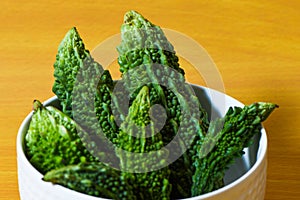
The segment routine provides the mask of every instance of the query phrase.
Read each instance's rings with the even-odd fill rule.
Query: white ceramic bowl
[[[262,128],[261,135],[256,137],[252,146],[245,149],[245,153],[243,157],[235,160],[237,161],[227,170],[225,177],[225,186],[215,191],[199,196],[187,199],[191,200],[263,200],[265,191],[266,177],[267,157],[266,153],[267,147],[267,138],[265,130]],[[30,163],[26,157],[24,151],[24,137],[27,131],[31,119],[32,111],[23,121],[19,129],[17,139],[17,153],[18,175],[20,198],[22,200],[103,200],[103,198],[94,197],[87,195],[50,183],[42,181],[43,175],[36,170]],[[211,89],[195,85],[192,85],[196,94],[204,108],[210,111],[210,113],[216,113],[221,116],[225,114],[227,110],[230,106],[243,106],[243,104],[237,100],[227,95]],[[50,105],[57,106],[58,102],[56,97],[53,97],[44,102],[44,105]]]

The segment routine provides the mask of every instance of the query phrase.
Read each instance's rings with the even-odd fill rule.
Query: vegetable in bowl
[[[53,90],[61,105],[61,111],[55,110],[50,106],[44,107],[36,100],[34,104],[35,110],[25,139],[27,156],[33,166],[44,175],[43,180],[94,196],[115,199],[170,199],[187,198],[204,194],[223,187],[224,172],[236,157],[240,157],[245,147],[249,146],[254,135],[259,133],[261,129],[261,124],[278,105],[270,103],[255,103],[242,108],[236,107],[230,108],[224,117],[220,117],[209,122],[207,112],[198,101],[193,91],[188,89],[183,70],[180,66],[174,48],[164,35],[160,27],[153,24],[135,11],[130,11],[125,14],[124,23],[121,28],[122,42],[118,48],[119,56],[118,60],[125,88],[125,98],[129,98],[129,107],[127,111],[121,110],[119,104],[125,103],[114,99],[113,89],[115,85],[108,70],[104,70],[101,65],[94,60],[86,49],[76,28],[72,28],[66,35],[60,45],[54,66],[54,75],[55,79]],[[175,152],[166,151],[158,156],[160,161],[168,164],[155,170],[155,160],[149,160],[133,156],[140,153],[154,152],[163,148],[177,135],[181,129],[176,145],[176,153],[181,156],[174,162],[168,163],[170,156]],[[159,105],[165,109],[165,124],[158,132],[152,122],[159,122],[159,116],[154,116],[152,106]],[[104,136],[114,145],[108,147],[110,154],[97,147],[98,143],[81,138],[89,137],[101,142],[102,137],[97,131],[97,127],[102,128]],[[136,168],[136,163],[146,170],[138,173],[127,170]],[[178,95],[183,89],[193,104],[186,103],[183,95]],[[160,79],[173,86],[173,90],[159,83]],[[119,170],[111,167],[110,162],[119,164]],[[86,102],[78,101],[78,95],[85,96]],[[88,79],[91,72],[99,81]],[[85,109],[88,103],[93,103],[92,110]],[[94,113],[97,120],[90,119],[90,113]],[[140,80],[148,82],[139,86]],[[145,133],[146,127],[150,127],[150,132]],[[85,121],[78,121],[78,115]],[[122,123],[118,126],[117,121],[121,119]],[[133,154],[125,155],[123,151]]]

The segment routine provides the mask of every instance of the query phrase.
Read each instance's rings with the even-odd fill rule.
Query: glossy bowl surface
[[[253,143],[250,147],[245,149],[245,153],[243,157],[236,160],[234,164],[227,170],[225,177],[225,186],[215,191],[199,196],[187,199],[190,200],[264,200],[266,179],[267,159],[267,136],[264,128],[263,127],[260,136],[256,136]],[[26,133],[32,116],[32,112],[26,116],[19,129],[17,137],[17,153],[18,175],[20,198],[22,200],[102,200],[104,199],[87,195],[50,183],[42,181],[43,175],[36,170],[29,162],[24,152],[24,137]],[[191,85],[204,108],[207,110],[212,117],[224,115],[230,106],[243,106],[243,104],[237,100],[223,93],[204,87],[195,85]],[[58,106],[58,101],[56,97],[53,97],[44,102],[44,105]]]

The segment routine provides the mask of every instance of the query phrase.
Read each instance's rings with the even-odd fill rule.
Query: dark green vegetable
[[[224,118],[220,118],[212,122],[206,137],[201,146],[201,149],[198,149],[198,154],[199,158],[195,164],[196,170],[193,179],[192,196],[196,196],[202,194],[213,191],[221,186],[225,171],[234,160],[236,157],[240,157],[243,153],[243,149],[251,144],[251,140],[254,135],[260,133],[261,128],[261,124],[270,114],[278,106],[271,103],[255,103],[243,108],[238,107],[230,108]]]
[[[105,165],[100,163],[79,163],[81,164],[67,166],[54,170],[48,172],[43,178],[44,181],[52,182],[54,184],[58,184],[69,188],[76,191],[84,193],[90,195],[105,198],[115,199],[120,200],[136,200],[132,186],[124,179],[120,176],[120,172]]]
[[[216,119],[209,124],[207,113],[202,107],[190,85],[186,83],[183,70],[180,66],[173,46],[167,39],[160,27],[153,24],[135,11],[129,11],[125,15],[121,31],[122,42],[117,48],[119,54],[118,61],[123,78],[115,84],[108,70],[104,70],[100,64],[94,61],[75,28],[70,30],[60,44],[54,65],[54,73],[55,81],[52,89],[59,99],[63,113],[50,106],[45,108],[39,101],[34,101],[34,113],[25,140],[26,153],[31,163],[46,176],[42,179],[83,193],[104,198],[121,199],[137,199],[146,200],[187,198],[213,191],[223,186],[224,172],[235,159],[243,154],[243,149],[251,144],[253,135],[260,134],[261,124],[278,105],[268,103],[257,103],[241,108],[235,107],[229,109],[224,118]],[[109,165],[122,170],[117,171]]]
[[[89,161],[93,161],[96,160],[85,148],[77,134],[77,129],[81,128],[71,119],[66,115],[52,106],[44,107],[39,101],[35,100],[33,105],[34,111],[25,139],[26,153],[31,163],[43,174],[50,170],[59,168],[66,165]]]
[[[181,123],[181,127],[182,131],[179,135],[182,140],[178,142],[178,147],[183,154],[174,162],[168,167],[171,169],[171,174],[170,181],[172,184],[174,189],[172,191],[172,199],[187,198],[191,196],[191,189],[193,182],[192,177],[196,170],[194,164],[198,159],[196,155],[198,149],[201,145],[200,141],[204,138],[206,133],[205,131],[208,125],[204,122],[200,120],[187,115],[182,117],[184,119]],[[207,117],[202,115],[201,117],[204,119]]]
[[[117,48],[119,54],[118,61],[122,75],[129,73],[130,80],[126,82],[128,88],[136,87],[136,81],[141,82],[141,76],[143,79],[147,78],[150,91],[150,99],[152,104],[158,103],[162,103],[168,113],[169,118],[176,118],[178,124],[180,113],[180,109],[178,101],[175,94],[165,85],[164,87],[160,84],[163,82],[167,83],[169,81],[165,78],[174,80],[178,79],[178,81],[184,82],[184,70],[179,65],[177,56],[171,43],[167,39],[161,28],[153,24],[138,13],[134,11],[128,11],[124,17],[124,22],[121,27],[121,36],[122,38],[121,43]],[[133,96],[133,100],[138,91],[138,89]]]
[[[79,133],[86,145],[87,149],[93,153],[96,157],[100,157],[100,160],[107,163],[118,163],[117,159],[113,152],[113,148],[109,141],[114,143],[118,131],[111,108],[111,95],[114,85],[112,78],[108,70],[103,70],[102,66],[93,60],[88,50],[86,50],[82,40],[76,29],[72,28],[66,35],[59,46],[55,64],[54,65],[54,73],[55,81],[53,87],[53,91],[57,96],[61,103],[62,107],[62,111],[73,117],[76,122],[81,126],[85,133]],[[108,137],[108,141],[104,140]]]
[[[149,90],[147,86],[144,86],[140,91],[130,107],[128,115],[125,120],[121,125],[121,131],[118,135],[118,140],[117,145],[120,149],[117,149],[117,154],[120,158],[121,170],[123,170],[122,176],[124,176],[132,185],[139,198],[137,199],[170,199],[171,186],[168,180],[170,171],[167,167],[159,169],[160,165],[167,162],[169,151],[161,150],[163,143],[161,133],[156,133],[151,120],[149,112],[150,110],[150,103]],[[148,153],[148,156],[143,156]],[[138,173],[133,173],[134,172],[140,172]]]
[[[88,62],[92,64],[94,69],[96,70],[97,74],[101,74],[103,70],[101,66],[97,63],[93,61],[88,50],[85,49],[85,46],[81,38],[76,29],[77,28],[71,28],[67,33],[64,38],[61,42],[58,48],[58,52],[56,56],[56,61],[54,64],[54,73],[55,81],[52,90],[57,96],[61,103],[62,109],[63,112],[72,117],[72,103],[73,99],[72,94],[77,76],[78,71],[82,68],[85,62]]]
[[[161,131],[162,138],[165,146],[172,141],[177,143],[177,147],[172,149],[173,156],[184,154],[180,158],[170,165],[172,173],[170,179],[173,186],[172,194],[172,198],[182,198],[190,196],[190,190],[192,183],[192,176],[195,170],[193,166],[197,140],[204,136],[208,126],[207,112],[203,110],[194,93],[187,85],[185,81],[183,69],[179,67],[178,58],[172,45],[167,39],[160,27],[153,24],[138,13],[134,11],[128,11],[125,15],[121,31],[122,40],[117,49],[119,53],[118,60],[122,74],[122,78],[127,89],[131,95],[133,100],[142,86],[146,84],[150,90],[150,105],[161,104],[166,111],[167,118],[164,126]],[[173,139],[178,132],[179,137],[175,142]],[[194,109],[199,106],[199,110]],[[186,103],[187,99],[191,102]]]

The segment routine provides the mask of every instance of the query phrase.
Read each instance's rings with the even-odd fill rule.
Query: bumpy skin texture
[[[32,124],[26,137],[27,154],[33,164],[43,173],[52,170],[45,175],[44,180],[59,184],[78,191],[92,195],[116,199],[171,199],[186,198],[212,191],[223,186],[224,171],[236,156],[240,156],[244,147],[249,145],[253,135],[260,132],[260,122],[264,121],[277,105],[266,103],[259,103],[243,108],[231,108],[225,117],[212,122],[209,131],[207,115],[202,108],[193,92],[185,81],[184,72],[180,67],[173,47],[168,41],[159,27],[154,25],[136,12],[132,11],[125,14],[125,21],[122,27],[122,43],[118,48],[120,69],[126,92],[119,89],[119,100],[112,95],[114,85],[109,71],[105,70],[91,58],[75,28],[70,30],[60,45],[55,64],[55,82],[53,86],[53,90],[60,100],[62,109],[67,115],[57,112],[55,108],[49,107],[46,113],[39,103],[35,105],[37,111],[33,118]],[[165,110],[165,121],[156,114],[160,111],[151,110],[156,104],[160,104]],[[97,162],[99,158],[109,164],[114,163],[116,167],[121,167],[122,173]],[[159,166],[169,163],[173,154],[182,155],[177,160],[167,167],[159,168]],[[129,111],[121,109],[121,105],[129,95]],[[107,138],[118,148],[116,149],[103,141]],[[163,149],[171,141],[175,143],[171,149]],[[120,128],[115,124],[116,118],[122,122]],[[83,139],[89,152],[85,149],[78,136]],[[210,149],[212,139],[216,141],[216,146]],[[150,153],[151,157],[144,158],[143,153]],[[46,118],[40,123],[36,123],[42,116]],[[48,137],[49,133],[55,133],[53,138]],[[145,171],[140,173],[132,173],[132,171]],[[76,120],[77,125],[68,116]],[[112,109],[118,113],[113,115]],[[184,101],[187,96],[190,101]],[[32,145],[38,143],[42,145]]]
[[[102,66],[93,60],[88,50],[87,51],[79,34],[75,28],[71,28],[65,36],[59,46],[58,51],[54,65],[54,73],[55,81],[53,87],[53,92],[57,95],[62,107],[62,111],[74,119],[83,129],[85,133],[79,133],[85,142],[88,149],[97,157],[106,163],[111,162],[117,163],[116,157],[113,154],[113,148],[107,142],[103,142],[105,138],[114,143],[118,131],[112,111],[111,106],[111,95],[114,85],[112,78],[108,70],[103,70]]]
[[[261,124],[270,114],[278,106],[271,103],[261,103],[252,104],[243,108],[238,107],[230,108],[224,118],[219,118],[212,122],[206,137],[202,144],[201,149],[198,149],[198,154],[199,158],[195,164],[196,170],[193,179],[192,196],[197,196],[217,189],[221,186],[225,171],[235,158],[241,156],[243,153],[243,149],[251,144],[251,140],[255,134],[259,134],[261,129]]]
[[[120,175],[120,171],[115,170],[103,164],[94,162],[95,163],[81,163],[77,165],[71,165],[63,167],[59,169],[48,172],[43,178],[44,181],[52,182],[52,183],[61,185],[80,192],[94,196],[105,198],[121,200],[137,200],[136,196],[134,195],[132,186]]]
[[[122,176],[132,184],[134,190],[139,199],[170,199],[171,186],[168,180],[170,172],[168,168],[155,169],[156,165],[166,162],[168,157],[168,151],[162,151],[157,153],[163,146],[161,134],[155,132],[149,113],[150,107],[150,103],[149,90],[147,86],[144,86],[140,91],[130,107],[128,115],[125,120],[121,125],[121,130],[118,136],[117,147],[118,145],[117,154],[120,159],[121,171],[123,169]],[[146,153],[153,154],[150,159],[143,156],[142,153]],[[131,173],[138,170],[142,173]]]
[[[184,80],[184,70],[179,65],[177,56],[171,43],[168,41],[160,27],[153,24],[138,13],[134,11],[128,11],[124,17],[124,22],[121,27],[121,35],[122,39],[121,43],[117,48],[119,53],[118,62],[120,66],[120,70],[122,74],[130,73],[130,76],[136,74],[143,74],[148,76],[153,84],[158,78],[159,82],[164,76],[164,74],[174,79],[173,75],[177,73],[181,74],[180,80]],[[169,98],[164,98],[166,102],[164,103],[168,113],[169,117],[177,117],[177,121],[179,121],[178,113],[180,113],[179,104],[173,104],[172,102],[178,101],[174,95],[168,94],[173,92],[167,88],[163,88],[158,85],[153,85],[150,89],[151,97],[151,103],[156,103],[157,100],[155,96],[159,95],[158,99],[166,95]],[[145,65],[148,70],[139,69],[139,67]],[[157,64],[156,68],[153,64]],[[170,108],[166,106],[170,104]]]
[[[184,70],[179,67],[178,58],[175,54],[174,48],[168,41],[160,27],[155,25],[150,22],[137,12],[133,11],[130,11],[125,14],[124,19],[124,23],[121,28],[122,37],[122,41],[120,45],[117,49],[120,55],[118,61],[120,68],[121,73],[124,73],[130,69],[134,68],[142,64],[149,63],[159,63],[168,66],[181,73],[184,74]]]
[[[122,40],[117,49],[119,53],[118,60],[124,83],[134,100],[139,90],[138,86],[142,83],[146,83],[149,89],[151,105],[160,104],[165,108],[167,117],[165,125],[161,131],[162,138],[165,146],[173,140],[179,129],[181,130],[180,138],[177,142],[177,147],[172,150],[172,154],[180,154],[184,153],[178,160],[170,165],[171,173],[170,180],[173,186],[172,193],[172,198],[182,198],[190,196],[190,190],[192,183],[192,176],[195,170],[193,166],[196,146],[196,142],[199,138],[204,136],[208,126],[207,114],[202,108],[194,94],[186,85],[183,69],[179,67],[178,59],[172,45],[167,39],[160,27],[153,24],[138,13],[134,11],[128,11],[124,17],[124,22],[121,28],[121,34]],[[195,107],[190,108],[188,103],[184,103],[186,97],[196,102],[200,116],[194,115]],[[190,146],[185,144],[187,140],[193,145],[185,152],[186,148]],[[187,114],[183,113],[182,110],[190,110],[191,112]],[[183,90],[184,94],[178,95]]]
[[[38,101],[36,100],[33,105],[34,111],[25,139],[26,153],[31,163],[43,174],[50,170],[59,168],[66,165],[88,161],[92,161],[96,160],[85,148],[77,134],[78,125],[66,115],[57,109],[51,106],[45,107]]]
[[[56,61],[54,64],[54,73],[55,81],[52,90],[57,96],[61,103],[63,112],[72,117],[72,94],[77,74],[80,69],[85,61],[92,60],[88,50],[85,49],[85,46],[76,29],[77,28],[73,28],[68,31],[58,48],[58,52],[56,56]],[[102,71],[102,67],[96,63],[93,63],[100,73]]]

